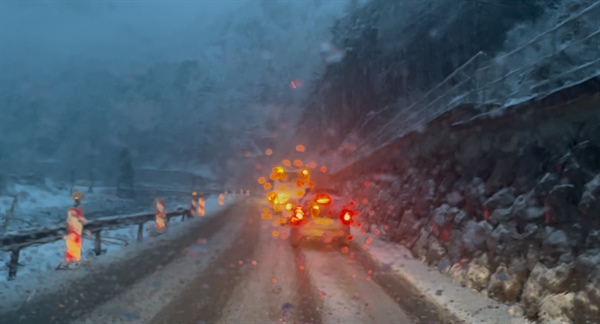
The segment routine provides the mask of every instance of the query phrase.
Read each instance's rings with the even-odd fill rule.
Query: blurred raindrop
[[[138,320],[142,318],[138,312],[129,311],[125,311],[121,314],[128,320]]]
[[[284,318],[289,316],[293,313],[294,309],[294,305],[288,302],[286,303],[284,303],[281,307],[281,317],[285,317]]]

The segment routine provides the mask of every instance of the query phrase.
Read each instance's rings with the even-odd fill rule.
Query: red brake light
[[[345,224],[351,224],[353,221],[353,214],[351,211],[347,210],[343,210],[341,213],[340,217],[342,222]]]

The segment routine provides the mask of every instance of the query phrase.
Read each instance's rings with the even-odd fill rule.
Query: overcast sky
[[[233,13],[245,3],[241,1],[125,1],[112,2],[104,1],[20,1],[1,0],[0,5],[0,17],[1,57],[5,64],[15,59],[35,59],[42,55],[48,59],[70,57],[74,55],[108,58],[114,57],[127,58],[154,55],[178,57],[187,56],[205,40],[211,36],[211,32],[207,27],[219,20],[228,19],[222,13]]]

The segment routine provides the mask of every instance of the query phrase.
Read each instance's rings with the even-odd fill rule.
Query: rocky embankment
[[[534,112],[508,116],[501,122],[492,120],[461,128],[440,125],[427,128],[426,132],[405,138],[387,157],[366,167],[354,166],[352,171],[338,177],[348,194],[361,204],[361,221],[365,230],[378,232],[384,239],[405,245],[424,261],[452,277],[458,284],[476,290],[493,299],[515,305],[512,309],[534,320],[582,323],[596,323],[600,316],[600,98],[597,93],[583,101],[574,101],[540,114]]]

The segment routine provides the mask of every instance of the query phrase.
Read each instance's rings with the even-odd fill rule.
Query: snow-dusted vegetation
[[[329,40],[329,26],[346,6],[346,2],[298,1],[200,2],[161,2],[145,3],[121,1],[107,2],[40,1],[36,2],[3,1],[0,20],[2,32],[0,93],[0,173],[35,174],[52,174],[67,180],[72,169],[81,177],[94,169],[96,179],[112,177],[119,150],[124,147],[131,149],[135,166],[142,164],[163,167],[175,160],[186,160],[188,170],[206,165],[221,176],[225,160],[232,159],[234,167],[226,175],[238,169],[239,157],[260,154],[274,143],[275,135],[294,123],[309,77],[323,66],[321,44]],[[289,84],[296,79],[296,88]]]
[[[327,142],[320,136],[311,142],[327,155],[332,150],[342,146],[346,152],[342,156],[345,165],[358,155],[356,150],[362,147],[364,155],[370,153],[372,149],[413,130],[423,130],[425,123],[443,112],[462,104],[473,105],[482,112],[512,104],[580,82],[598,74],[600,66],[597,58],[600,42],[598,20],[600,6],[596,0],[576,1],[534,1],[515,3],[505,3],[501,1],[428,1],[391,5],[383,1],[374,1],[338,22],[335,30],[335,44],[346,50],[346,58],[337,65],[329,67],[308,101],[297,130],[298,134],[313,133],[326,134]],[[448,19],[438,19],[443,14]]]

